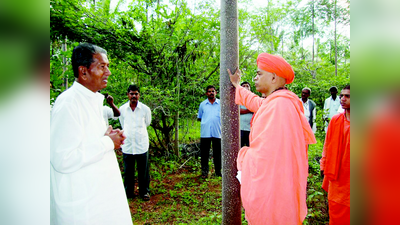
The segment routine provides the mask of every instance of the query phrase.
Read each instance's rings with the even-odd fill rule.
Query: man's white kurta
[[[334,101],[332,97],[332,96],[328,98],[327,98],[324,103],[324,111],[328,112],[328,118],[331,119],[334,115],[338,114],[338,109],[339,109],[341,105],[340,104],[340,100],[338,96]]]
[[[114,151],[114,144],[108,136],[103,136],[107,128],[103,119],[102,105],[104,96],[99,93],[94,93],[75,81],[72,87],[63,93],[57,98],[52,111],[50,129],[50,179],[51,225],[87,224],[100,225],[118,225],[133,224],[117,160]]]
[[[151,111],[149,107],[138,101],[137,106],[133,112],[130,106],[130,102],[129,101],[120,107],[120,112],[121,114],[119,118],[122,127],[126,136],[126,138],[123,145],[121,146],[123,153],[136,155],[137,154],[142,154],[148,151],[149,147],[149,141],[147,129],[151,122]]]

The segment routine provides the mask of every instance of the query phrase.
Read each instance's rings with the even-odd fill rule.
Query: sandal
[[[142,196],[142,199],[145,201],[149,201],[150,200],[150,196],[147,192],[146,194]]]

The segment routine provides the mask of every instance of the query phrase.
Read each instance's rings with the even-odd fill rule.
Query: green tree
[[[220,27],[219,11],[213,1],[209,0],[196,3],[195,7],[190,6],[183,0],[176,1],[166,4],[160,1],[138,0],[132,1],[125,12],[119,9],[120,1],[115,9],[110,10],[110,1],[106,0],[89,1],[79,0],[54,0],[50,1],[51,79],[53,86],[51,92],[52,100],[67,87],[65,83],[71,84],[74,80],[69,61],[72,49],[79,42],[89,42],[99,45],[108,51],[113,75],[110,78],[109,86],[103,91],[112,94],[118,104],[126,101],[126,87],[133,82],[142,88],[142,100],[153,109],[153,121],[151,125],[155,135],[151,139],[152,146],[165,153],[173,152],[178,155],[178,126],[180,118],[195,118],[199,103],[203,100],[204,89],[209,83],[219,87]],[[312,0],[302,8],[298,7],[299,1],[278,2],[270,0],[267,7],[251,10],[250,1],[243,1],[244,7],[239,10],[239,65],[243,74],[243,80],[251,82],[255,72],[257,55],[261,52],[279,53],[293,66],[299,86],[288,86],[297,92],[301,86],[315,86],[322,95],[326,93],[321,83],[338,83],[331,75],[335,74],[335,66],[337,66],[339,84],[350,79],[350,40],[344,36],[339,34],[335,45],[334,40],[334,29],[330,26],[333,16],[331,4],[326,0]],[[316,59],[313,64],[312,51],[305,49],[302,43],[308,36],[313,36],[316,41]],[[349,26],[348,7],[338,6],[338,22],[344,26]],[[338,52],[338,61],[334,61],[335,46]],[[64,43],[66,48],[62,49]]]
[[[153,3],[140,0],[132,2],[128,11],[103,14],[104,9],[86,7],[81,1],[61,1],[51,2],[51,20],[56,22],[51,24],[51,40],[67,38],[71,41],[87,41],[101,46],[107,50],[111,58],[116,59],[119,66],[129,66],[131,70],[126,70],[129,74],[122,75],[120,69],[113,72],[116,78],[115,82],[125,90],[128,84],[134,82],[142,87],[143,99],[153,110],[153,120],[151,126],[155,130],[156,139],[151,141],[155,146],[161,149],[178,153],[173,144],[172,132],[178,127],[174,125],[179,123],[176,115],[190,116],[194,114],[199,102],[198,97],[204,92],[202,87],[211,81],[217,84],[219,64],[219,28],[218,11],[212,8],[199,15],[192,14],[185,2],[177,2],[173,10],[169,9],[167,5],[158,5],[153,9]],[[147,22],[147,12],[152,12]],[[99,0],[96,4],[103,4]],[[208,7],[206,3],[203,7]]]

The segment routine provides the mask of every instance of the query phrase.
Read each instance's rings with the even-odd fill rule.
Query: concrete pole
[[[241,212],[240,185],[236,177],[237,172],[236,161],[240,145],[239,118],[239,107],[234,103],[235,89],[231,83],[227,71],[228,67],[232,72],[238,67],[239,61],[238,28],[238,17],[237,0],[221,0],[221,30],[220,71],[221,112],[222,138],[221,142],[222,154],[222,167],[223,171],[222,178],[222,224],[229,225],[234,225],[241,224]]]
[[[65,56],[62,56],[63,66],[64,83],[65,90],[69,89],[68,88],[68,75],[66,74],[65,73],[67,69],[67,61]],[[65,39],[65,41],[62,45],[62,51],[65,53],[67,50],[67,39]]]

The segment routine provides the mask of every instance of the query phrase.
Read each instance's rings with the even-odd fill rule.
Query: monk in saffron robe
[[[238,154],[237,167],[241,174],[241,197],[247,221],[252,225],[274,225],[287,224],[292,225],[301,224],[307,215],[306,198],[306,192],[308,169],[307,145],[316,143],[314,135],[304,113],[302,103],[294,93],[285,88],[285,84],[291,83],[294,78],[294,73],[290,65],[281,57],[262,52],[257,59],[257,74],[254,79],[256,90],[264,94],[267,98],[261,98],[240,86],[240,69],[234,75],[228,70],[232,84],[236,87],[235,103],[244,106],[255,113],[253,119],[250,134],[250,146],[242,148]]]
[[[345,112],[334,116],[329,124],[326,136],[323,153],[320,162],[321,173],[325,175],[322,187],[328,192],[330,225],[343,225],[350,224],[350,84],[341,91],[340,97],[341,105]]]

